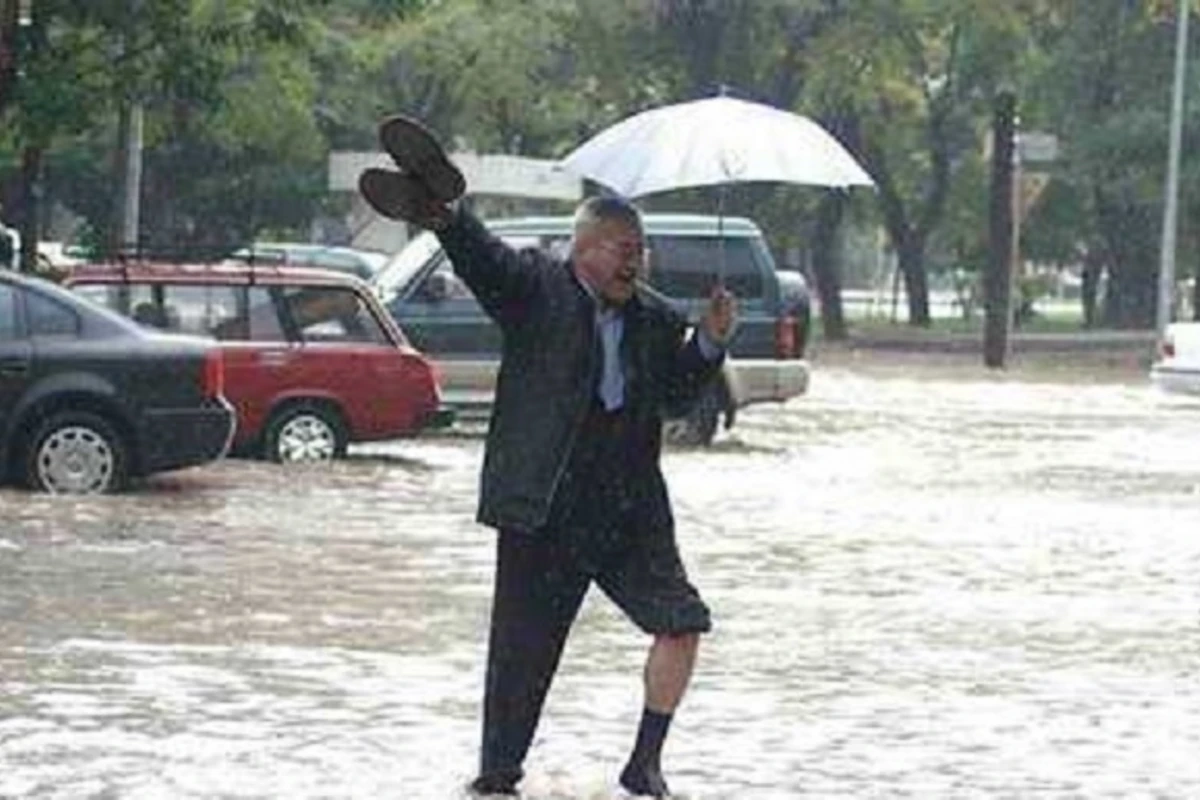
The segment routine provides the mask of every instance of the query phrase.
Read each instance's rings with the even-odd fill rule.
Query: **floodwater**
[[[753,409],[712,450],[671,452],[665,460],[686,562],[716,618],[664,756],[674,789],[691,798],[1195,798],[1200,785],[1200,409],[1155,398],[1139,374],[1112,381],[990,379],[969,369],[870,371],[841,366],[817,370],[810,396],[784,406]],[[362,448],[334,468],[289,469],[238,461],[163,477],[119,498],[66,500],[0,491],[0,796],[84,798],[453,798],[474,767],[494,539],[472,522],[481,440],[469,433]],[[570,641],[527,767],[526,798],[609,798],[640,713],[640,673],[646,642],[598,593],[591,594]]]

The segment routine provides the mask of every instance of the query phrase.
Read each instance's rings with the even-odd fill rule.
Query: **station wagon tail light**
[[[798,357],[796,336],[797,324],[796,318],[789,314],[778,319],[775,328],[775,339],[776,357],[782,359],[794,358]]]
[[[223,395],[225,379],[224,361],[220,350],[214,349],[206,354],[203,373],[203,394],[206,399],[215,399]]]

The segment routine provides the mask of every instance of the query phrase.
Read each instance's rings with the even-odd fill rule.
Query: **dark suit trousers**
[[[630,471],[624,433],[624,413],[607,412],[597,407],[590,413],[556,493],[549,524],[537,532],[499,531],[485,692],[481,773],[488,777],[521,779],[521,767],[534,735],[543,705],[570,629],[592,580],[596,582],[639,628],[650,634],[700,633],[710,629],[709,611],[687,578],[676,547],[672,522],[644,513],[646,482]]]

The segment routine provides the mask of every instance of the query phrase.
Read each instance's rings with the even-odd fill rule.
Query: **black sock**
[[[644,708],[634,751],[629,761],[637,763],[658,766],[660,762],[661,749],[666,737],[673,715],[669,713],[663,714]]]
[[[635,794],[662,796],[667,795],[667,788],[661,774],[660,755],[672,718],[671,713],[661,714],[646,708],[643,712],[635,746],[627,764],[621,775],[620,781],[625,788]]]

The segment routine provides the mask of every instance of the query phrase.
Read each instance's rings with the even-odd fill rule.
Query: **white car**
[[[1168,393],[1200,396],[1200,322],[1177,322],[1169,325],[1160,344],[1159,358],[1151,368],[1151,382],[1159,389]]]

